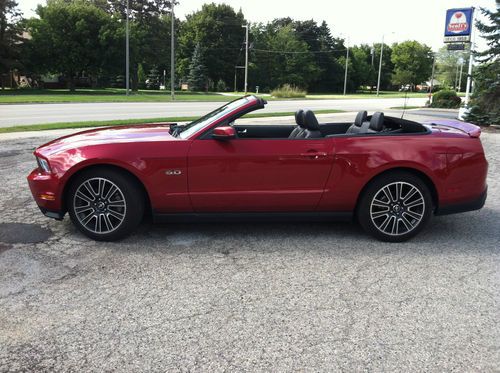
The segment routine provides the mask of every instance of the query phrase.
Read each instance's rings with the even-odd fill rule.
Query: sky
[[[446,10],[450,8],[475,7],[495,8],[495,0],[350,0],[344,1],[330,0],[183,0],[177,0],[179,4],[175,10],[176,16],[182,19],[188,14],[200,9],[203,3],[210,2],[230,4],[236,11],[241,8],[247,20],[251,22],[267,22],[275,18],[288,17],[298,20],[306,20],[313,19],[319,23],[325,20],[329,26],[334,36],[340,36],[347,39],[351,45],[356,44],[381,42],[383,35],[385,43],[390,44],[407,40],[416,40],[430,46],[436,51],[443,46],[443,36]],[[20,8],[27,17],[34,15],[34,10],[38,3],[45,3],[45,0],[18,0]],[[486,46],[479,36],[476,41],[479,50]]]

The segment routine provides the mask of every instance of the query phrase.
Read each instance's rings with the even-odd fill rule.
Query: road
[[[0,127],[58,122],[91,121],[122,119],[157,118],[164,117],[200,116],[220,106],[220,102],[171,102],[167,103],[79,103],[0,105]],[[404,98],[385,98],[381,99],[308,100],[270,101],[264,110],[258,112],[293,112],[300,108],[309,108],[313,110],[330,109],[337,109],[347,111],[370,110],[368,111],[382,110],[392,107],[404,106]],[[406,101],[408,106],[424,106],[426,99],[421,98],[410,98]]]
[[[498,133],[483,133],[482,138],[490,165],[488,201],[481,211],[433,218],[428,227],[411,241],[399,244],[380,243],[365,235],[357,225],[322,223],[181,224],[153,225],[146,221],[136,234],[118,243],[98,243],[84,238],[67,220],[58,222],[43,217],[30,196],[25,177],[35,164],[31,149],[51,138],[42,132],[35,138],[0,139],[0,322],[0,371],[58,372],[77,371],[277,371],[405,371],[440,372],[445,371],[496,372],[500,370],[500,332],[498,323],[500,304],[500,137]]]

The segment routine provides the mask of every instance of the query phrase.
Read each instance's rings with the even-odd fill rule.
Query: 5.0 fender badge
[[[166,173],[164,174],[171,176],[175,176],[183,174],[181,170],[168,170],[164,172]]]

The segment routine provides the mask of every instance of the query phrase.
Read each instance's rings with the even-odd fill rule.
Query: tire
[[[143,190],[134,179],[122,172],[111,168],[98,168],[83,171],[72,181],[66,196],[66,205],[72,222],[83,234],[95,240],[102,241],[114,241],[124,238],[134,231],[142,220],[145,206],[145,198]]]
[[[380,176],[371,182],[364,192],[358,205],[357,214],[358,220],[365,231],[381,241],[392,242],[402,242],[411,238],[420,232],[430,220],[433,209],[432,197],[428,187],[422,179],[412,173],[401,171],[395,171]]]

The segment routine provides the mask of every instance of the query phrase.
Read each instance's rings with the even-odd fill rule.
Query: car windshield
[[[244,105],[249,102],[248,97],[243,97],[243,98],[233,101],[219,108],[196,120],[190,123],[185,126],[179,128],[177,133],[179,137],[184,139],[188,137],[222,117],[231,112],[235,109]]]

